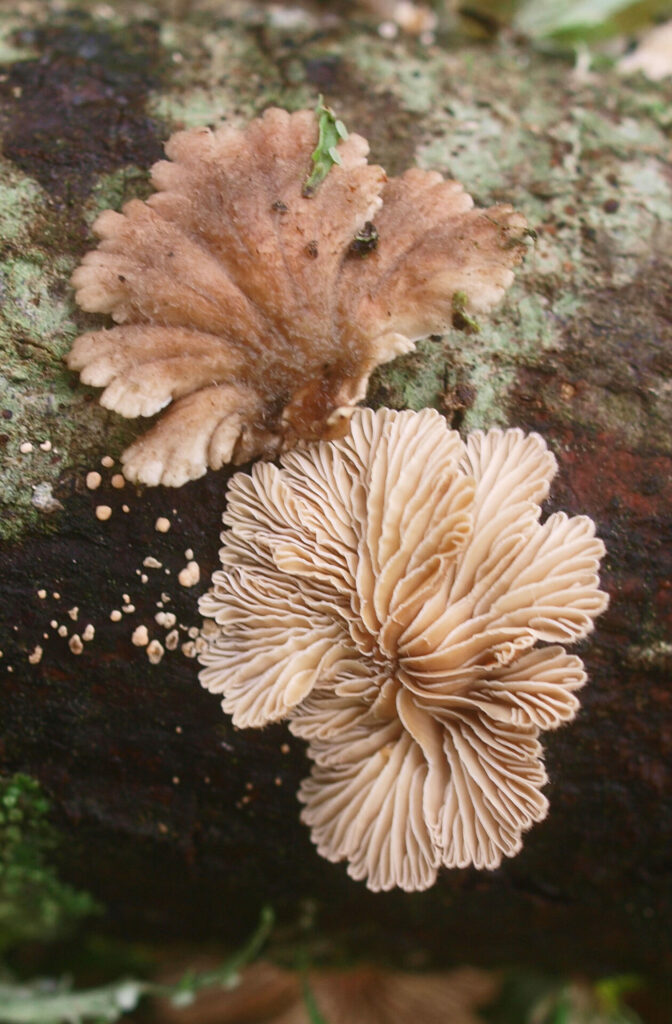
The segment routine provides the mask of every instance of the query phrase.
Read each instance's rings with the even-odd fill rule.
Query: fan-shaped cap
[[[389,182],[382,168],[366,164],[367,142],[353,134],[329,149],[333,165],[318,188],[303,187],[319,135],[315,112],[272,109],[242,130],[226,127],[178,132],[166,143],[166,157],[151,170],[156,191],[146,203],[133,199],[120,212],[104,211],[93,226],[101,241],[72,275],[78,303],[87,311],[111,314],[118,326],[80,336],[67,359],[84,383],[104,388],[102,404],[126,417],[151,416],[171,406],[152,429],[123,454],[124,471],[131,480],[177,486],[227,462],[239,463],[292,446],[297,440],[343,436],[354,405],[364,397],[370,373],[379,364],[413,348],[416,339],[450,326],[455,294],[470,310],[486,310],[501,298],[524,251],[525,220],[506,205],[478,211],[458,184],[417,169]]]
[[[419,413],[363,410],[353,413],[350,437],[284,454],[281,467],[256,465],[251,475],[236,474],[230,485],[220,569],[200,607],[220,628],[202,656],[201,684],[222,695],[223,708],[241,728],[289,718],[291,731],[306,740],[314,768],[299,793],[317,850],[330,860],[349,860],[349,873],[375,889],[424,889],[434,883],[439,866],[493,868],[520,849],[523,832],[547,813],[540,731],[571,720],[579,707],[575,692],[586,682],[583,664],[561,646],[585,637],[608,602],[596,574],[604,549],[589,518],[556,513],[540,524],[539,514],[557,463],[540,436],[518,430],[477,432],[463,442],[434,410]]]

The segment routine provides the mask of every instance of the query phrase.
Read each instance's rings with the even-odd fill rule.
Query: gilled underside
[[[540,524],[540,503],[546,497],[556,462],[540,437],[514,430],[472,434],[464,444],[436,412],[355,411],[348,438],[284,454],[281,468],[258,463],[251,476],[238,474],[230,484],[220,569],[200,607],[220,628],[202,657],[202,685],[223,696],[222,706],[242,728],[288,718],[292,732],[306,740],[314,768],[298,794],[305,805],[303,816],[320,853],[331,860],[349,860],[349,873],[375,889],[425,889],[434,882],[439,866],[492,868],[521,849],[523,832],[547,813],[540,731],[570,721],[579,706],[574,692],[586,681],[582,663],[562,646],[585,636],[606,604],[596,572],[604,549],[589,518],[556,513]]]
[[[100,403],[126,417],[153,416],[170,406],[153,427],[124,453],[124,471],[131,480],[178,486],[230,461],[236,463],[291,447],[298,440],[342,436],[353,407],[363,398],[373,368],[412,348],[417,339],[449,328],[457,294],[461,308],[484,312],[501,298],[522,255],[525,220],[506,205],[478,211],[460,185],[416,168],[388,181],[382,168],[366,164],[367,141],[354,134],[338,145],[339,160],[310,199],[301,194],[318,134],[314,112],[272,109],[242,130],[226,127],[176,133],[165,146],[168,158],[151,170],[156,193],[145,203],[134,199],[119,213],[108,210],[93,225],[101,240],[72,276],[78,302],[87,311],[111,314],[118,327],[86,333],[76,340],[67,361],[85,383],[105,388]],[[356,243],[368,231],[376,241],[370,246]]]

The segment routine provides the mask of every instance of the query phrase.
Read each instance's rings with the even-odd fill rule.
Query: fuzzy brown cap
[[[412,349],[416,340],[450,327],[457,293],[461,310],[486,311],[502,297],[524,252],[525,219],[506,205],[478,211],[460,185],[418,168],[389,181],[381,167],[367,165],[368,142],[354,134],[337,144],[337,162],[309,198],[302,190],[319,133],[315,112],[272,109],[242,130],[229,127],[178,132],[165,144],[168,158],[152,167],[155,192],[146,203],[133,199],[119,213],[107,210],[93,224],[100,246],[87,254],[73,276],[77,301],[85,311],[111,314],[118,326],[81,335],[66,360],[84,383],[105,388],[100,403],[126,417],[151,416],[170,406],[154,427],[123,454],[124,472],[133,481],[177,486],[222,466],[291,447],[298,440],[343,436],[353,407],[364,397],[371,372],[378,365]]]

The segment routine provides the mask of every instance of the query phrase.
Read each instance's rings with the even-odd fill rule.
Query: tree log
[[[35,775],[52,798],[66,839],[61,858],[66,877],[108,905],[110,925],[131,937],[163,934],[235,940],[268,902],[290,923],[309,904],[330,947],[403,964],[523,964],[594,973],[638,970],[661,977],[672,972],[671,799],[672,435],[672,268],[670,108],[672,89],[605,70],[580,76],[566,59],[541,55],[523,41],[469,42],[448,36],[424,47],[411,38],[382,39],[373,25],[310,12],[295,16],[247,3],[179,5],[157,1],[148,20],[137,20],[133,2],[68,14],[35,2],[32,15],[0,13],[0,134],[1,441],[4,449],[1,569],[3,599],[0,769]],[[372,157],[394,175],[415,163],[461,180],[479,204],[508,201],[524,212],[539,238],[503,304],[477,333],[455,330],[377,372],[368,399],[373,406],[437,407],[461,430],[504,423],[542,432],[561,464],[548,507],[592,515],[609,550],[603,579],[612,604],[580,651],[590,675],[577,722],[545,739],[551,814],[526,836],[523,852],[494,872],[446,871],[429,892],[373,894],[318,855],[299,819],[296,789],[309,767],[301,745],[282,728],[237,732],[199,685],[187,631],[200,625],[195,601],[216,565],[228,472],[221,471],[178,489],[118,487],[119,454],[139,428],[105,411],[61,361],[75,335],[105,322],[76,309],[68,276],[93,242],[89,227],[98,211],[150,192],[147,171],[172,130],[228,119],[240,124],[272,103],[293,109],[314,104],[318,94],[372,144]],[[166,646],[157,612],[175,614],[180,644],[154,665],[130,637],[140,624]],[[200,567],[200,584],[186,589],[177,580],[191,548]],[[93,491],[84,480],[95,469],[103,482]],[[109,520],[96,518],[97,506],[111,507]],[[156,531],[157,517],[170,520],[169,532]]]

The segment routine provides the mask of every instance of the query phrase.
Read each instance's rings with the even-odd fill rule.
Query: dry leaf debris
[[[104,388],[100,404],[126,417],[151,417],[170,406],[153,427],[123,454],[124,473],[131,481],[178,486],[224,464],[277,453],[301,440],[343,436],[353,407],[363,398],[373,368],[413,348],[416,340],[450,327],[455,293],[470,312],[485,311],[502,298],[525,248],[526,220],[506,204],[478,211],[460,184],[416,168],[389,180],[381,167],[367,164],[368,142],[353,133],[330,148],[330,171],[315,190],[304,187],[319,134],[315,112],[271,109],[242,130],[230,126],[177,132],[166,143],[167,158],[151,169],[156,192],[145,202],[131,200],[121,213],[105,210],[93,225],[100,242],[73,274],[77,301],[85,311],[110,314],[118,326],[87,333],[76,339],[67,361],[86,384]]]
[[[238,727],[257,727],[286,718],[293,733],[306,740],[314,768],[301,787],[302,815],[321,854],[332,861],[349,860],[348,874],[374,889],[425,889],[433,884],[440,866],[494,868],[521,849],[523,832],[546,816],[545,773],[538,733],[572,720],[578,708],[576,693],[586,678],[581,660],[563,647],[585,637],[608,602],[596,575],[604,549],[590,518],[554,513],[540,524],[541,507],[557,464],[540,436],[515,429],[473,433],[463,442],[438,413],[360,409],[352,415],[350,436],[283,454],[280,468],[267,462],[231,479],[220,562],[200,609],[220,627],[201,656],[201,684],[223,697],[222,706]]]
[[[159,1005],[162,1024],[262,1024],[311,1024],[315,1019],[306,1005],[303,991],[306,981],[322,1019],[331,1024],[474,1024],[483,1022],[476,1010],[492,1001],[501,983],[495,973],[468,967],[455,968],[447,972],[415,973],[364,966],[342,970],[310,970],[305,977],[263,961],[257,961],[242,972],[239,984],[230,990],[210,989],[200,993],[189,1007],[176,1007],[166,998]],[[206,970],[214,965],[205,959],[203,966]]]

